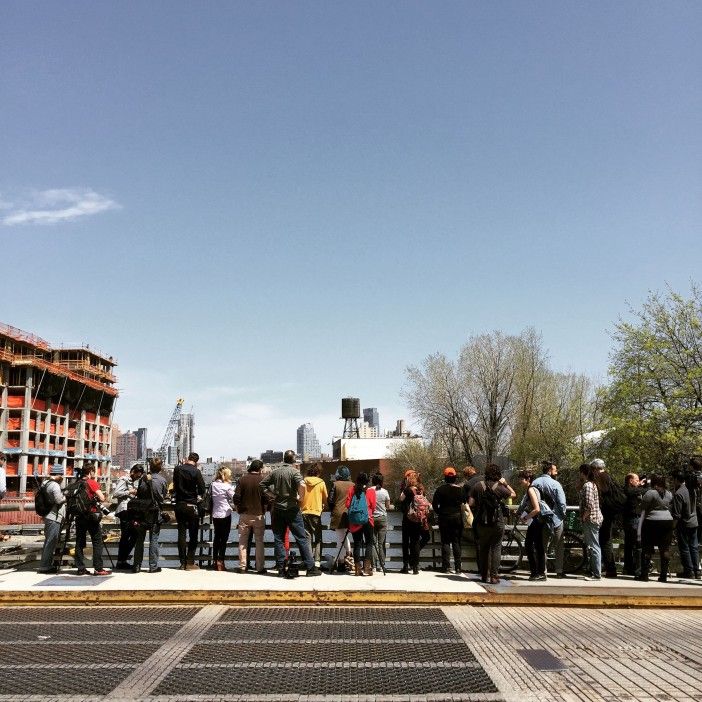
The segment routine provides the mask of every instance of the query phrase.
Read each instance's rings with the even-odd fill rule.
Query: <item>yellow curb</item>
[[[645,595],[587,594],[506,593],[486,591],[479,593],[448,593],[389,591],[274,591],[266,590],[244,591],[218,590],[98,591],[72,591],[0,592],[0,606],[108,605],[112,606],[169,605],[194,605],[221,604],[237,606],[328,605],[403,605],[408,606],[429,605],[520,606],[601,608],[678,608],[695,609],[702,608],[702,596]]]

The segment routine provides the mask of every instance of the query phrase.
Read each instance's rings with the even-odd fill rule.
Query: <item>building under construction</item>
[[[0,447],[7,456],[8,489],[23,492],[32,487],[32,476],[47,476],[51,464],[61,464],[69,476],[86,461],[96,462],[100,475],[105,475],[111,459],[111,431],[113,407],[118,393],[113,369],[116,365],[115,360],[87,347],[53,348],[43,339],[0,322]]]

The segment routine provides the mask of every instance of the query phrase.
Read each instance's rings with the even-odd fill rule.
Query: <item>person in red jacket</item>
[[[354,486],[350,489],[346,499],[346,506],[348,510],[349,530],[352,534],[355,576],[372,576],[373,572],[372,557],[372,551],[374,543],[374,522],[373,515],[376,505],[376,490],[366,490],[370,481],[368,474],[362,472],[357,478]],[[362,566],[361,551],[362,547],[364,551],[364,561]]]

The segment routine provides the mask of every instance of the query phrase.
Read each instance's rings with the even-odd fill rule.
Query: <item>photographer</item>
[[[623,515],[624,543],[624,562],[623,573],[627,575],[636,576],[640,574],[641,562],[641,546],[638,540],[638,526],[641,509],[642,496],[646,489],[646,479],[641,480],[636,473],[628,473],[625,478],[624,488],[626,499]]]
[[[137,536],[133,522],[128,513],[129,500],[136,496],[137,488],[140,480],[144,473],[144,467],[140,464],[134,464],[130,471],[129,477],[122,477],[116,482],[113,492],[113,497],[119,501],[113,514],[120,519],[120,539],[118,547],[117,563],[115,565],[115,570],[131,570],[132,566],[128,561],[134,548]]]
[[[39,489],[46,492],[47,499],[52,506],[50,511],[43,517],[44,523],[44,542],[40,564],[37,573],[42,574],[49,574],[56,573],[58,569],[54,565],[54,557],[56,548],[65,516],[65,507],[66,499],[61,490],[60,485],[64,477],[62,464],[55,464],[50,467],[50,475]]]
[[[134,551],[133,573],[139,573],[141,569],[146,532],[149,532],[149,573],[156,573],[162,571],[158,564],[160,554],[158,540],[160,532],[160,524],[162,520],[161,507],[165,499],[167,488],[165,478],[161,475],[162,463],[161,459],[157,457],[151,461],[150,467],[151,473],[143,476],[138,484],[135,497],[130,500],[127,512],[136,536]]]
[[[104,508],[101,503],[105,501],[105,497],[100,488],[99,483],[95,480],[96,468],[94,464],[90,463],[83,468],[81,479],[85,482],[85,487],[91,506],[88,512],[84,514],[76,514],[75,519],[76,536],[75,563],[78,575],[90,575],[89,571],[85,567],[83,551],[86,545],[86,535],[90,535],[93,551],[94,576],[106,576],[112,574],[103,567],[103,541],[100,526],[100,522]]]

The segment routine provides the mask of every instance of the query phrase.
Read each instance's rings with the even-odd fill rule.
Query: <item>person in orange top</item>
[[[372,551],[374,543],[374,524],[373,513],[375,509],[377,500],[375,490],[366,490],[370,481],[368,473],[359,473],[354,486],[350,489],[346,499],[346,506],[348,510],[349,529],[352,534],[355,576],[372,576],[373,572],[372,557]],[[362,569],[361,554],[362,546],[364,550],[364,560]]]

